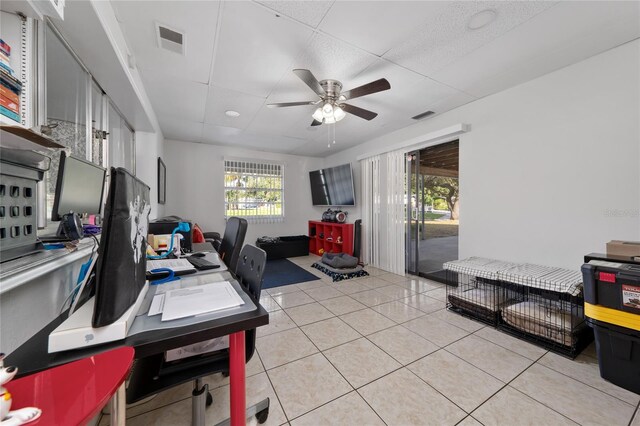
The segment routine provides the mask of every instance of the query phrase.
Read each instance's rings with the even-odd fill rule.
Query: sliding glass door
[[[443,264],[458,258],[459,201],[459,141],[456,140],[407,153],[406,242],[406,268],[408,273],[442,281],[444,280]]]

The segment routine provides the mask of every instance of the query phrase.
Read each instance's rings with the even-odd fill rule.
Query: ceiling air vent
[[[159,47],[179,54],[184,55],[184,50],[185,38],[184,34],[175,30],[171,29],[164,25],[160,24],[156,24],[156,30],[158,39],[158,43]]]
[[[435,114],[435,112],[431,111],[426,111],[411,118],[415,120],[420,120]]]

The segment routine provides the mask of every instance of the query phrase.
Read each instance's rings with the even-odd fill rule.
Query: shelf
[[[2,138],[2,146],[10,148],[27,149],[41,149],[42,147],[49,148],[64,148],[64,146],[57,143],[54,140],[28,129],[21,125],[5,125],[4,123],[0,126]]]
[[[319,255],[321,250],[325,253],[338,253],[342,252],[353,255],[353,229],[354,225],[350,223],[341,223],[314,221],[309,221],[308,227],[309,231],[309,235],[314,234],[309,240],[309,252]],[[320,233],[334,240],[328,240],[325,238],[319,238]],[[339,238],[343,240],[340,243],[335,240]]]

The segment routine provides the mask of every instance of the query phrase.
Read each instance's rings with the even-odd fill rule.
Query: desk
[[[88,348],[56,353],[48,353],[48,336],[66,317],[66,312],[51,322],[8,356],[5,360],[6,365],[14,365],[18,367],[20,377],[91,356],[103,351],[128,345],[135,349],[135,359],[142,359],[163,354],[165,351],[226,335],[229,335],[230,351],[230,377],[231,421],[232,425],[245,424],[245,331],[268,324],[270,316],[258,301],[254,301],[257,307],[254,311],[231,315],[218,319],[177,328],[157,330],[137,334],[122,340]],[[234,279],[229,272],[225,272],[230,279]]]

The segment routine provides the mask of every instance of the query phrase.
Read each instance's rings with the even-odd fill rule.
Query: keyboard
[[[204,270],[215,269],[220,267],[220,265],[206,260],[204,258],[200,257],[199,257],[190,256],[186,258],[196,269],[200,270]]]

